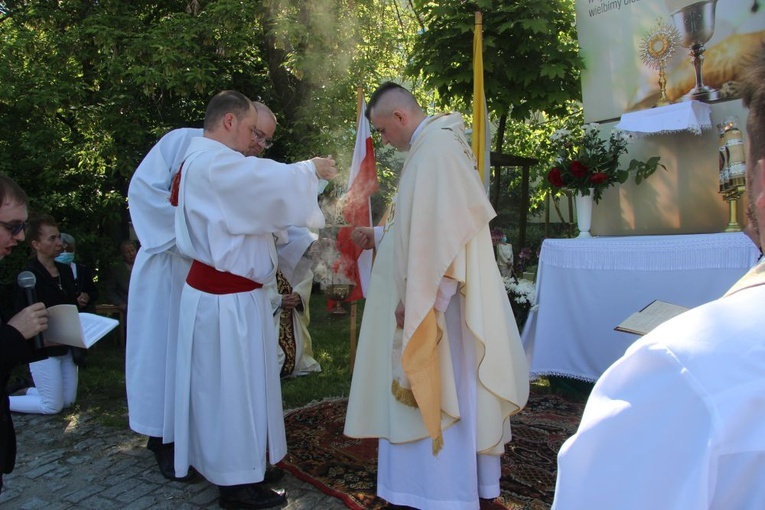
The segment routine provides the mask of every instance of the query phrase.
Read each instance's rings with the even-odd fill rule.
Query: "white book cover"
[[[116,319],[90,313],[78,312],[76,305],[71,304],[55,305],[48,308],[48,328],[43,334],[46,341],[83,348],[89,348],[120,324]]]

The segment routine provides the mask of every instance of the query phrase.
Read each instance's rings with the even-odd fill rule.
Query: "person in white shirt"
[[[553,509],[685,510],[718,509],[757,510],[765,507],[765,435],[762,430],[765,417],[765,262],[761,261],[720,299],[692,309],[664,323],[634,343],[598,380],[588,400],[578,432],[564,443],[558,457],[558,473]],[[760,46],[746,70],[743,99],[750,112],[747,125],[749,143],[746,190],[752,234],[762,247],[765,237],[765,46]]]

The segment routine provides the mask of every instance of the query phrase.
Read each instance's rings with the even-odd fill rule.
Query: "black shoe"
[[[33,384],[32,381],[23,376],[19,376],[17,375],[10,379],[6,387],[6,394],[10,395],[26,389],[34,385]]]
[[[266,488],[259,484],[248,484],[233,493],[219,496],[219,507],[227,509],[263,509],[270,508],[282,505],[287,502],[286,491],[282,489],[274,490]]]
[[[266,469],[263,481],[262,483],[267,484],[274,483],[282,479],[285,473],[284,470],[276,466],[269,465]]]
[[[148,445],[147,443],[147,448],[153,451],[158,466],[163,476],[167,479],[172,481],[189,482],[193,482],[197,480],[196,471],[190,467],[188,474],[182,478],[175,475],[174,458],[174,444],[172,443],[158,445],[152,444],[151,439]]]

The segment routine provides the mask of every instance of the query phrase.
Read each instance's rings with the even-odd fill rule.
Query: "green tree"
[[[93,266],[115,254],[118,241],[128,235],[129,219],[126,194],[132,172],[153,143],[168,130],[180,126],[200,126],[207,100],[217,91],[230,88],[264,100],[279,116],[281,127],[269,157],[294,161],[320,154],[338,155],[349,163],[353,142],[339,136],[355,124],[355,87],[376,84],[382,76],[400,73],[405,57],[401,49],[410,30],[401,30],[407,22],[396,2],[381,0],[317,0],[312,2],[268,0],[152,0],[99,0],[0,0],[0,84],[0,169],[18,180],[31,196],[31,208],[50,213],[79,240],[79,254]],[[16,260],[4,265],[6,272],[14,273],[25,255],[17,250]]]
[[[426,86],[437,90],[442,101],[455,101],[464,105],[472,104],[473,88],[472,46],[476,11],[481,11],[483,19],[483,39],[484,85],[489,111],[497,118],[507,115],[517,120],[524,120],[538,110],[553,115],[565,113],[566,101],[580,97],[579,70],[583,62],[579,56],[575,27],[574,0],[518,0],[496,1],[488,0],[460,1],[456,0],[436,1],[412,0],[411,3],[422,29],[415,41],[412,57],[407,69],[410,75],[422,75]]]
[[[473,58],[472,49],[476,10],[482,13],[484,88],[490,116],[499,127],[496,134],[495,151],[530,158],[540,158],[539,144],[548,129],[539,119],[550,119],[568,115],[571,101],[579,99],[581,95],[579,73],[583,63],[579,55],[575,24],[574,0],[509,0],[503,1],[481,0],[449,0],[439,1],[409,0],[421,26],[407,70],[410,75],[423,79],[425,87],[435,89],[439,103],[465,111],[471,109],[473,94]],[[499,209],[501,195],[515,194],[518,203],[526,205],[517,194],[518,175],[495,167],[492,198],[495,208]],[[531,208],[541,200],[537,193],[531,197]]]

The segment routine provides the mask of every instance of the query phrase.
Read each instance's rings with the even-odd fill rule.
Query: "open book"
[[[646,334],[662,323],[688,310],[688,308],[680,305],[673,304],[658,300],[655,300],[641,310],[632,314],[615,328],[616,331],[620,331],[642,335]]]
[[[94,344],[117,326],[120,322],[115,319],[94,314],[78,312],[77,306],[72,304],[63,304],[54,306],[48,308],[48,328],[43,334],[46,341],[78,347],[88,348]]]

